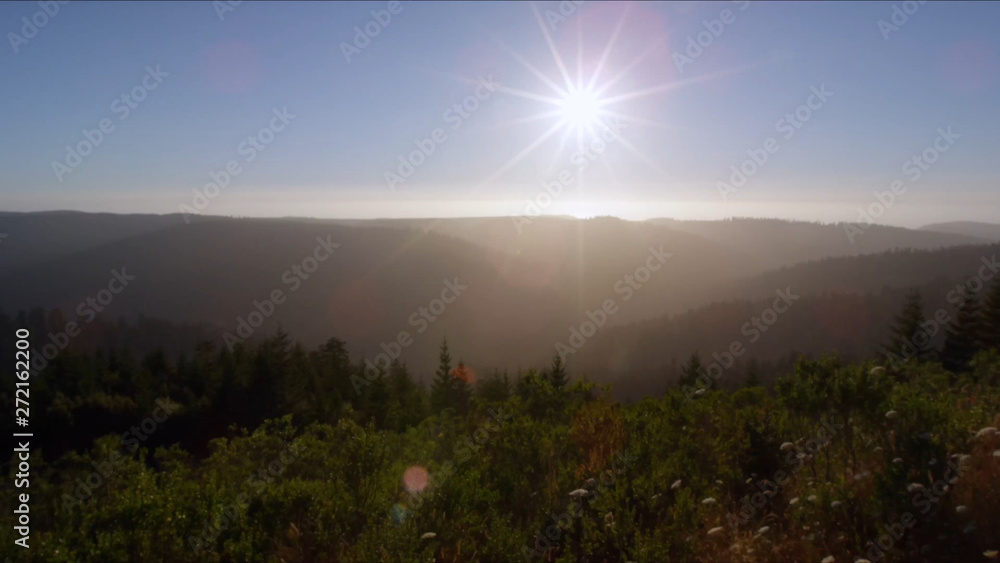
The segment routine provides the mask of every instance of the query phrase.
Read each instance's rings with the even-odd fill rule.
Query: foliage
[[[552,372],[529,369],[512,378],[496,373],[471,384],[472,400],[432,404],[432,397],[399,361],[374,374],[351,362],[342,341],[334,339],[310,352],[281,334],[257,344],[237,346],[232,352],[202,345],[175,360],[156,351],[137,359],[125,350],[60,353],[32,383],[44,447],[31,462],[32,549],[13,552],[13,528],[0,529],[3,553],[23,562],[411,561],[818,561],[830,555],[837,561],[975,561],[997,546],[995,531],[1000,525],[1000,433],[987,430],[1000,424],[1000,350],[978,348],[962,370],[914,358],[892,372],[875,360],[849,361],[835,355],[799,359],[788,373],[761,373],[774,387],[753,386],[730,391],[720,384],[691,399],[677,387],[628,405],[614,401],[610,388],[583,381],[554,385]],[[165,399],[178,406],[133,448],[121,433],[150,417]],[[441,393],[454,380],[449,349],[442,343],[436,397],[454,401],[457,395]],[[14,505],[14,489],[0,491],[5,506]],[[12,457],[3,468],[10,478],[17,470]],[[350,382],[365,378],[359,393]]]

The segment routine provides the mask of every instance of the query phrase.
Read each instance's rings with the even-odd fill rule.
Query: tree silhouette
[[[975,299],[970,297],[962,301],[958,306],[955,320],[946,327],[946,337],[941,359],[945,368],[954,372],[966,371],[969,362],[979,348],[980,327],[981,323],[979,307]]]
[[[568,382],[568,375],[561,355],[556,354],[552,362],[551,368],[546,374],[551,385],[556,389],[562,389]]]
[[[686,364],[681,368],[682,374],[680,382],[681,386],[694,386],[697,379],[703,372],[703,366],[697,351],[691,355],[691,356]]]
[[[930,335],[922,328],[925,322],[923,298],[918,291],[907,292],[905,303],[902,312],[895,319],[895,324],[890,342],[884,347],[885,356],[894,367],[898,367],[908,359],[929,360],[934,355],[930,345]]]
[[[453,378],[451,374],[451,358],[446,338],[442,340],[439,353],[439,365],[435,374],[431,390],[431,406],[435,412],[439,412],[446,408],[453,407],[452,401],[454,397],[454,387]]]

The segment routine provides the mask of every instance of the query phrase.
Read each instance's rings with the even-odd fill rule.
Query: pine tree
[[[922,327],[925,322],[923,299],[919,292],[912,291],[906,294],[906,300],[901,314],[896,317],[891,339],[889,343],[884,348],[886,358],[893,364],[897,366],[912,358],[925,361],[931,359],[933,355],[933,351],[930,346],[930,337]]]
[[[410,426],[416,426],[426,415],[426,398],[424,390],[411,377],[405,365],[394,359],[389,369],[389,385],[392,401],[399,409],[396,419],[399,425],[396,431],[401,431]]]
[[[1000,277],[992,285],[982,304],[982,309],[980,337],[979,339],[981,346],[985,349],[995,348],[1000,350]]]
[[[697,352],[694,352],[686,364],[681,368],[682,374],[680,381],[681,386],[694,386],[698,377],[703,373],[703,367]]]
[[[561,355],[556,354],[552,362],[551,368],[546,375],[553,388],[558,390],[563,388],[568,382],[568,375]]]
[[[446,339],[444,339],[441,345],[439,355],[439,365],[435,375],[431,390],[431,404],[432,408],[436,413],[452,406],[453,392],[454,387],[453,380],[451,373],[451,358]]]
[[[315,375],[319,380],[312,386],[316,391],[322,393],[328,397],[331,403],[328,412],[332,413],[337,405],[347,402],[357,405],[360,398],[361,393],[352,382],[352,376],[357,381],[355,370],[350,360],[349,353],[344,342],[336,338],[329,338],[319,349],[312,358],[316,366]],[[361,380],[368,381],[362,377]]]
[[[941,360],[945,368],[953,372],[963,372],[979,347],[978,342],[980,331],[980,317],[978,305],[974,298],[967,298],[960,303],[957,310],[955,320],[946,328],[946,338]]]
[[[377,427],[381,428],[384,427],[389,411],[391,396],[385,370],[381,368],[378,368],[376,377],[372,380],[372,384],[362,396],[363,400],[362,405],[364,412],[365,418],[374,421]],[[362,362],[355,369],[363,376],[367,377],[365,364]]]

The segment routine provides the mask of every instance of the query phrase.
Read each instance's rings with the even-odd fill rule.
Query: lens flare
[[[424,490],[429,483],[429,475],[426,469],[420,466],[411,466],[405,470],[403,477],[403,485],[409,493],[418,493]]]

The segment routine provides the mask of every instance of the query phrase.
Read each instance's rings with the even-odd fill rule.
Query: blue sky
[[[216,3],[66,3],[50,18],[34,3],[0,3],[0,26],[6,37],[0,56],[5,85],[0,142],[0,210],[70,209],[168,213],[193,204],[195,194],[232,160],[241,171],[202,209],[203,213],[345,217],[523,214],[528,200],[546,202],[542,187],[565,171],[573,178],[543,212],[648,217],[713,218],[742,215],[852,221],[898,178],[908,187],[878,220],[887,224],[917,225],[938,220],[968,219],[1000,222],[994,154],[1000,153],[1000,34],[996,33],[1000,4],[971,2],[907,3],[597,3],[492,3],[403,3],[390,15],[387,3],[243,2],[219,16]],[[596,99],[605,114],[581,116],[531,96],[561,100],[567,88],[545,32],[575,85],[578,65],[585,86],[605,51],[609,52],[594,83],[597,90],[619,75]],[[625,126],[580,168],[572,154],[595,139],[563,118],[610,120],[613,112]],[[720,197],[720,184],[770,137],[779,145],[736,192]],[[67,164],[67,145],[76,146],[106,118],[115,128],[60,181],[52,163]],[[905,161],[933,146],[939,128],[950,128],[958,137],[915,181],[902,172]],[[390,188],[386,175],[438,128],[445,134],[409,177]],[[812,87],[833,92],[786,140],[776,123],[809,101]],[[271,125],[275,109],[295,116],[249,162],[245,140]],[[479,78],[497,85],[460,120],[446,111],[475,94]],[[347,60],[342,49],[367,25],[379,33]],[[146,97],[125,115],[119,97],[138,87]],[[913,12],[885,36],[878,21],[893,22],[894,6]],[[167,74],[152,90],[141,89],[148,67]],[[678,62],[701,31],[702,53]],[[730,12],[709,41],[705,21],[721,20],[724,9]],[[32,37],[21,18],[45,22]],[[372,10],[391,16],[385,25],[373,23]]]

